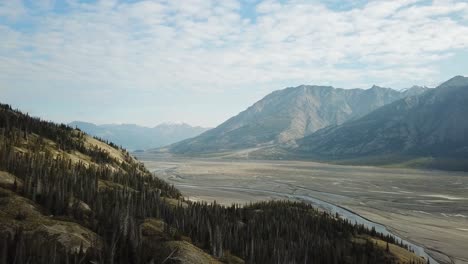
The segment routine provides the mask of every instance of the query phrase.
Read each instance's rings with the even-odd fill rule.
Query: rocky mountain
[[[77,121],[69,123],[69,126],[76,127],[89,134],[118,144],[129,150],[133,150],[154,148],[168,145],[185,139],[195,137],[209,129],[197,126],[194,127],[184,123],[163,123],[153,127],[146,127],[133,124],[112,124],[96,125],[92,123]]]
[[[419,95],[411,96],[397,101],[382,107],[356,120],[350,121],[340,125],[328,127],[297,141],[299,147],[295,150],[300,153],[322,158],[352,158],[369,156],[395,155],[458,158],[468,158],[468,77],[457,76],[451,79],[437,87]]]
[[[303,85],[293,88],[288,88],[271,93],[244,111],[228,120],[219,126],[204,133],[199,136],[169,146],[169,151],[176,153],[208,153],[253,148],[260,146],[286,143],[301,138],[327,126],[341,124],[347,121],[359,118],[380,107],[410,95],[419,94],[428,89],[423,87],[414,87],[401,91],[375,86],[369,89],[343,89],[326,86],[312,86]]]

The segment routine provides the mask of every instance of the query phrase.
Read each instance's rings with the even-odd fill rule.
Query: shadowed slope
[[[325,128],[297,142],[299,146],[296,150],[303,155],[310,155],[323,158],[355,158],[360,156],[387,155],[430,156],[435,157],[468,158],[468,121],[466,117],[468,113],[468,78],[457,76],[444,83],[437,88],[420,95],[406,98],[380,108],[357,120],[348,122],[341,125]]]

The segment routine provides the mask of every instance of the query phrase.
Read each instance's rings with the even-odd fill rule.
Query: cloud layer
[[[17,1],[10,0],[0,2],[0,89],[22,91],[29,89],[57,89],[83,96],[111,96],[117,91],[149,92],[154,95],[175,90],[191,93],[247,93],[258,87],[257,94],[287,86],[302,84],[329,84],[346,87],[367,87],[373,83],[401,88],[413,84],[434,85],[448,77],[446,67],[456,56],[465,56],[468,49],[468,3],[464,1],[429,1],[407,0],[373,1],[340,8],[339,1],[283,1],[267,0],[256,2],[249,0],[180,0],[127,2],[110,0],[81,2],[77,1]],[[468,68],[468,63],[460,66],[460,70]],[[454,71],[452,75],[464,73]],[[75,91],[80,86],[81,92]]]

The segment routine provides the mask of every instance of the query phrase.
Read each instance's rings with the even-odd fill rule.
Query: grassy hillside
[[[289,202],[266,202],[242,207],[234,205],[230,207],[184,201],[179,191],[153,175],[140,163],[123,150],[112,144],[90,137],[78,130],[33,118],[11,109],[9,105],[0,105],[0,263],[245,263],[423,263],[421,259],[397,244],[391,237],[385,237],[361,226],[356,226],[328,213],[320,212],[306,204]],[[388,251],[380,245],[388,243],[393,246]],[[404,261],[401,252],[406,252]]]

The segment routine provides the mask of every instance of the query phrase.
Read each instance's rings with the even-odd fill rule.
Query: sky
[[[164,0],[158,1],[114,0],[0,0],[0,102],[10,104],[32,115],[59,122],[79,120],[97,123],[129,123],[150,126],[163,122],[181,122],[209,127],[214,127],[243,110],[272,91],[303,84],[326,85],[343,88],[368,88],[375,85],[400,89],[418,85],[435,86],[456,75],[468,76],[468,0],[402,0],[380,1],[348,0],[290,0]]]

